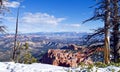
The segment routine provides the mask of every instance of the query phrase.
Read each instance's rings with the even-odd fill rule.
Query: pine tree
[[[104,37],[105,42],[105,46],[104,49],[105,47],[104,52],[104,60],[106,64],[110,63],[110,56],[109,58],[110,52],[110,17],[111,13],[110,8],[110,0],[106,0],[105,3],[105,20],[104,27],[105,39]]]
[[[15,38],[14,42],[13,53],[12,58],[14,62],[15,60],[16,54],[17,46],[16,48],[17,41],[18,29],[18,22],[19,12],[19,8],[20,8],[19,6],[17,12],[16,25],[15,36],[14,40]]]
[[[105,50],[104,54],[105,52],[105,57],[103,58],[109,57],[108,55],[110,54],[106,52],[109,52],[106,48],[110,49],[110,44],[112,48],[111,47],[112,52],[113,50],[114,62],[117,62],[120,58],[120,43],[119,45],[120,41],[120,10],[119,3],[120,5],[120,0],[99,0],[100,2],[96,4],[97,6],[97,8],[95,8],[94,16],[84,22],[92,20],[100,20],[100,19],[104,22],[104,26],[103,28],[99,28],[96,30],[94,31],[96,32],[91,35],[86,36],[88,37],[87,40],[89,40],[93,38],[93,37],[105,35],[105,43],[104,41],[105,45]],[[95,43],[96,42],[100,42],[98,41],[102,42],[102,39],[101,41],[96,39],[92,41],[91,40],[89,44]],[[111,44],[110,42],[111,40]],[[110,37],[112,38],[109,38]]]
[[[37,62],[37,59],[33,57],[31,53],[30,52],[28,43],[23,44],[17,43],[16,57],[16,60],[14,60],[18,63],[22,63],[29,64],[36,62]]]
[[[120,34],[118,33],[120,33],[119,28],[120,30],[120,22],[119,24],[120,19],[118,18],[120,18],[119,13],[120,15],[119,11],[120,7],[119,8],[119,3],[120,1],[118,0],[112,0],[113,5],[113,9],[112,18],[113,18],[112,21],[113,28],[112,29],[113,43],[114,54],[113,52],[114,56],[114,62],[118,62],[117,61],[120,57],[120,51],[119,42],[119,38]]]
[[[104,52],[105,50],[104,55],[104,61],[106,64],[110,63],[110,59],[109,61],[110,57],[109,59],[110,49],[110,25],[111,19],[110,21],[111,13],[111,9],[110,11],[111,5],[111,4],[110,0],[100,0],[100,2],[95,5],[98,5],[97,8],[95,8],[94,16],[89,19],[83,22],[85,22],[93,20],[100,20],[101,19],[104,23],[104,28],[99,28],[101,29],[96,32],[99,32],[92,35],[93,36],[102,32],[103,32],[104,36],[104,50],[105,48]]]

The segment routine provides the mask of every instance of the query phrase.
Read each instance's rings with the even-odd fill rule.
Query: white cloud
[[[75,27],[80,27],[82,25],[78,24],[70,24],[70,26]]]
[[[21,21],[22,23],[33,24],[49,24],[56,25],[64,20],[66,19],[64,18],[56,18],[55,16],[47,14],[48,13],[33,13],[35,14],[31,13],[25,13],[23,17],[22,16]]]
[[[9,2],[4,1],[3,4],[7,7],[15,8],[19,6],[20,4],[20,3],[15,1]]]
[[[58,18],[52,15],[50,15],[46,13],[33,13],[35,14],[31,13],[26,13],[21,17],[19,17],[19,22],[23,24],[32,24],[36,25],[34,24],[45,25],[56,25],[63,21],[64,20],[66,19],[64,18]],[[16,20],[16,18],[14,17],[4,17],[7,21],[11,22],[15,22]]]
[[[42,32],[40,31],[45,32],[43,31],[47,32],[60,31],[80,31],[81,24],[77,23],[73,23],[69,24],[70,23],[67,24],[63,22],[66,18],[55,17],[55,16],[45,13],[41,13],[40,12],[36,13],[26,13],[22,15],[24,16],[19,17],[19,23],[20,21],[19,26],[19,31],[23,33],[28,32]],[[10,23],[15,25],[16,19],[16,17],[6,17],[7,21],[10,22]],[[10,27],[12,26],[11,24]],[[12,30],[14,30],[13,28]],[[15,26],[14,27],[15,29]]]
[[[65,21],[65,18],[56,17],[52,15],[46,13],[42,13],[38,12],[39,13],[26,13],[21,16],[19,16],[19,31],[23,33],[28,32],[34,32],[45,31],[50,32],[48,31],[53,31],[57,29],[56,27],[61,24],[64,19]],[[12,23],[10,24],[9,25],[8,27],[12,30],[16,29],[15,28],[16,17],[5,17],[5,19],[7,23]]]
[[[71,27],[75,27],[76,28],[81,27],[81,24],[64,24],[64,26]]]
[[[5,17],[3,18],[10,22],[15,22],[16,18],[14,17]]]

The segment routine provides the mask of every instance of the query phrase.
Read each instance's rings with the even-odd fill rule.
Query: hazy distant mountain
[[[68,45],[68,44],[72,44],[81,45],[82,41],[82,36],[87,35],[88,33],[72,32],[55,32],[51,33],[47,32],[36,32],[38,33],[33,33],[19,34],[17,40],[18,41],[23,44],[26,42],[28,43],[31,51],[34,56],[39,57],[37,56],[41,55],[41,53],[47,52],[48,49],[52,49],[61,48]],[[6,34],[4,35],[0,35],[0,53],[1,53],[0,57],[4,57],[2,55],[3,51],[4,52],[4,56],[10,55],[11,50],[12,51],[14,39],[14,34]],[[0,58],[1,59],[3,58]]]

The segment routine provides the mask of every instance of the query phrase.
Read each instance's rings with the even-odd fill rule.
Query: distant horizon
[[[32,34],[37,33],[92,33],[90,32],[32,32],[22,33],[18,32],[18,34],[27,34],[34,33]],[[14,32],[9,33],[7,32],[3,34],[15,34],[15,32],[13,33]]]

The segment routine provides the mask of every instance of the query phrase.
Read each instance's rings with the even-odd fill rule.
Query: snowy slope
[[[50,65],[37,63],[29,64],[22,64],[16,63],[16,64],[13,62],[0,62],[0,72],[60,72],[65,69],[62,68],[64,67],[59,67]]]
[[[87,72],[87,69],[79,68],[73,68],[75,69],[71,68],[68,68],[56,66],[45,64],[38,63],[28,64],[22,64],[11,62],[0,62],[0,72],[69,72],[70,69],[71,71],[72,72]],[[118,72],[120,69],[120,67],[110,66],[109,66],[105,68],[100,68],[92,67],[94,68],[90,71],[92,72],[96,72],[96,68],[97,70],[97,72],[112,72],[113,68],[115,71],[113,72]]]

